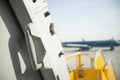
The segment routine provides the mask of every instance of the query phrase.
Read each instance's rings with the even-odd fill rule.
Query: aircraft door
[[[34,70],[38,70],[44,66],[46,68],[52,68],[56,78],[59,80],[69,80],[69,76],[68,74],[66,65],[65,60],[63,54],[61,43],[60,43],[58,35],[56,30],[55,27],[54,23],[51,17],[51,15],[48,9],[47,4],[45,1],[41,0],[10,0],[10,4],[11,4],[14,11],[21,26],[24,33],[28,49],[29,53],[30,60]],[[43,71],[44,73],[44,70]]]

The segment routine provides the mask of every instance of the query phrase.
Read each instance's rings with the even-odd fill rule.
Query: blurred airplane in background
[[[120,40],[117,40],[112,39],[108,40],[102,40],[88,41],[84,41],[86,40],[80,41],[75,41],[71,42],[73,41],[69,42],[62,42],[63,47],[73,47],[71,48],[75,47],[73,48],[79,48],[79,50],[89,50],[94,47],[110,47],[110,50],[114,50],[115,45],[116,46],[120,46]]]

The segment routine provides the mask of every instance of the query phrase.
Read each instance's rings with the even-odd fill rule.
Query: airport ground
[[[110,48],[94,48],[88,51],[82,51],[85,53],[89,53],[87,52],[94,54],[95,54],[95,52],[101,49],[102,49],[102,52],[104,56],[104,58],[107,64],[108,61],[109,63],[110,58],[112,60],[114,69],[115,71],[116,76],[117,80],[120,80],[120,47],[115,47],[115,49],[111,51],[111,50],[108,49]],[[79,50],[76,48],[64,48],[65,56],[66,57],[72,54],[74,54],[81,51],[77,51]]]

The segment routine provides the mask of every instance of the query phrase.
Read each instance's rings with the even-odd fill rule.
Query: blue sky
[[[120,39],[120,0],[48,0],[49,7],[56,26],[60,37],[62,41],[79,41],[83,38],[86,40],[96,40],[111,39],[112,37],[115,39]]]

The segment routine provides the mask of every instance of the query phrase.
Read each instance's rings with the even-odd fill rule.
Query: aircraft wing
[[[79,48],[81,50],[89,50],[91,47],[87,45],[77,44],[66,44],[62,43],[63,48],[64,47],[73,48]]]

